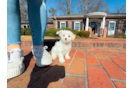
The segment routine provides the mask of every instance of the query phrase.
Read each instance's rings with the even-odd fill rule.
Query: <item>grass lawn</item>
[[[108,38],[126,38],[126,36],[105,36]]]
[[[21,40],[27,40],[32,39],[32,36],[28,35],[21,35]],[[59,37],[55,37],[45,36],[44,39],[59,39]]]

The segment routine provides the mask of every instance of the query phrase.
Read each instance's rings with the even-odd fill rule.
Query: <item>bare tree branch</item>
[[[126,13],[126,8],[123,4],[123,6],[114,8],[116,9],[115,12],[116,13]]]
[[[28,16],[27,5],[27,0],[20,0],[20,8],[21,20],[28,20]]]

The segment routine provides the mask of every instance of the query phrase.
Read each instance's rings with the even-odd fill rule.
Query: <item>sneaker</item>
[[[52,58],[49,52],[45,49],[49,48],[46,46],[42,47],[39,46],[35,47],[34,47],[32,51],[33,54],[36,60],[36,64],[38,67],[42,67],[50,65],[52,62]]]
[[[8,51],[7,52],[7,79],[8,79],[18,76],[23,73],[24,69],[25,69],[25,65],[23,63],[23,59],[24,59],[23,55],[23,51],[20,49],[12,49]]]

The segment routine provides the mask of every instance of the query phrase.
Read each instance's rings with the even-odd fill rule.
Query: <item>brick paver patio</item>
[[[46,67],[40,68],[35,65],[35,60],[32,55],[31,50],[31,48],[23,48],[24,52],[25,59],[24,61],[26,68],[25,72],[21,75],[15,78],[7,80],[8,81],[7,86],[9,88],[126,88],[126,51],[122,49],[123,50],[118,49],[100,48],[93,48],[91,47],[85,50],[83,49],[73,47],[70,54],[71,58],[70,60],[67,60],[67,58],[65,63],[59,63],[58,61],[58,57],[56,60],[55,59],[51,65]]]

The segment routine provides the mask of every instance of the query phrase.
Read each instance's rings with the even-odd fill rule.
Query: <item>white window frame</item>
[[[67,22],[64,21],[60,22],[60,29],[61,27],[61,23],[65,23],[65,29],[66,27],[66,23]]]
[[[115,23],[114,27],[114,31],[115,33],[116,21],[109,21],[109,25],[108,28],[110,28],[110,23]]]
[[[80,30],[80,23],[81,22],[78,21],[74,22],[74,31],[75,29],[75,23],[79,23],[79,32]]]

